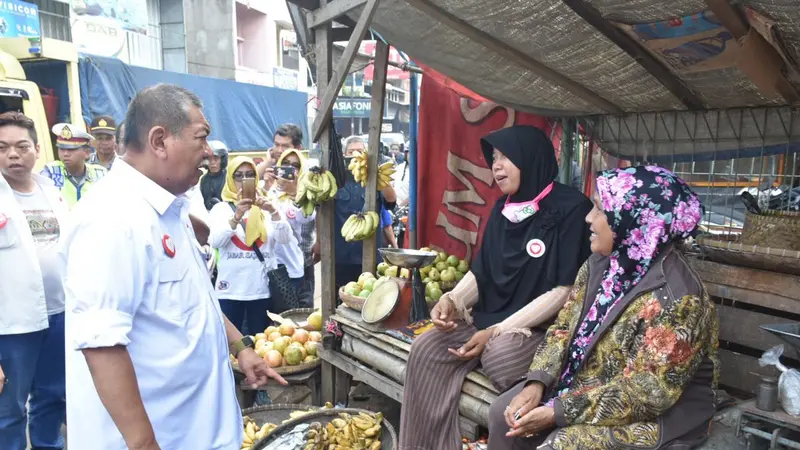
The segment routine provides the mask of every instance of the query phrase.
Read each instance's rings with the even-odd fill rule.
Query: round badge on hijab
[[[173,258],[175,256],[176,252],[175,246],[173,241],[170,236],[165,234],[162,239],[162,243],[164,250],[166,254],[169,258]]]
[[[546,247],[544,243],[539,239],[532,239],[527,243],[526,248],[527,253],[533,258],[539,258],[544,255],[546,251]]]

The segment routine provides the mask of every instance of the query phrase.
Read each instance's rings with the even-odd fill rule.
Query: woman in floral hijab
[[[715,309],[698,278],[675,244],[695,233],[704,211],[698,197],[674,173],[654,165],[601,172],[597,178],[594,210],[585,218],[592,231],[592,254],[579,273],[571,295],[534,358],[526,379],[499,397],[490,408],[490,449],[614,449],[618,448],[689,449],[706,439],[713,412],[713,391],[717,377],[718,322]]]

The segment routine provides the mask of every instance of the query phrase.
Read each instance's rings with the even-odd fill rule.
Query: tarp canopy
[[[156,70],[128,65],[118,60],[91,55],[81,55],[79,62],[81,101],[84,117],[88,123],[96,115],[110,115],[120,122],[124,119],[128,104],[139,90],[160,83],[170,83],[189,89],[200,97],[204,105],[204,112],[212,128],[210,139],[221,140],[232,150],[249,151],[271,148],[275,130],[283,123],[293,123],[307,131],[307,97],[306,93],[200,76]]]
[[[743,148],[761,154],[760,147],[800,141],[800,131],[782,107],[793,102],[764,88],[765,80],[783,76],[795,92],[800,89],[797,66],[800,59],[800,11],[797,0],[746,0],[733,2],[744,23],[745,37],[737,36],[716,19],[704,0],[381,0],[370,27],[383,38],[419,62],[432,68],[487,99],[515,109],[548,116],[605,116],[596,133],[605,151],[628,156],[636,152],[633,147],[650,148],[650,156],[690,157],[690,153],[713,150],[707,145],[653,145],[667,136],[664,132],[655,138],[640,128],[611,138],[610,128],[618,124],[620,116],[625,123],[639,120],[624,117],[653,112],[713,111],[734,108],[764,107],[757,113],[770,115],[770,124],[765,126],[763,117],[745,118],[746,132],[734,139],[716,140],[717,125],[695,115],[666,117],[664,127],[674,134],[693,135],[710,140],[716,153]],[[758,60],[760,53],[747,45],[758,42],[777,57]],[[364,7],[359,7],[347,15],[356,21]],[[796,149],[771,147],[765,153],[791,151]],[[630,44],[626,51],[619,45],[620,35]],[[702,132],[694,119],[710,130]],[[653,115],[643,120],[652,123],[657,120]],[[648,58],[634,57],[631,53],[645,54]],[[673,133],[675,122],[683,129]],[[676,92],[690,94],[680,98]],[[671,87],[664,79],[675,81]]]

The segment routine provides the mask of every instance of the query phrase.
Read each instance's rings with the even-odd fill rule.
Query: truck
[[[27,38],[0,38],[0,113],[10,111],[20,111],[33,120],[35,124],[40,151],[34,170],[38,172],[44,165],[57,159],[57,153],[54,147],[50,130],[55,123],[68,120],[76,127],[85,131],[85,124],[82,116],[78,75],[78,54],[73,43],[46,38],[32,40]],[[35,73],[46,73],[50,77],[66,80],[68,99],[62,99],[62,108],[52,99],[42,93],[42,83],[34,80],[26,74],[26,70]],[[48,64],[48,70],[44,71],[31,70],[42,64]],[[65,113],[59,117],[58,109],[65,109]]]

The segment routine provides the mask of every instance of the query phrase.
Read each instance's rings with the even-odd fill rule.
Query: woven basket
[[[253,445],[250,450],[261,450],[276,439],[286,433],[292,431],[298,424],[318,422],[324,426],[334,419],[338,418],[340,413],[347,413],[355,416],[362,412],[370,414],[375,414],[373,412],[361,409],[347,408],[336,408],[332,409],[322,409],[299,418],[291,420],[279,426],[271,433]],[[397,450],[399,442],[394,428],[385,417],[381,424],[382,429],[381,440],[381,450]]]
[[[719,263],[794,275],[800,275],[800,251],[765,247],[754,245],[746,245],[741,243],[725,241],[708,237],[698,237],[697,243],[706,258]]]
[[[740,242],[745,245],[800,251],[800,213],[794,212],[768,210],[759,215],[747,212]]]
[[[344,291],[344,287],[339,288],[339,297],[344,304],[350,308],[357,311],[361,311],[366,300],[365,298],[355,296],[348,294]]]
[[[258,406],[247,408],[242,410],[242,417],[246,416],[250,418],[260,426],[262,426],[267,423],[271,423],[279,426],[284,421],[290,419],[290,413],[297,411],[306,411],[312,408],[308,405],[292,404],[270,404],[272,405]]]

